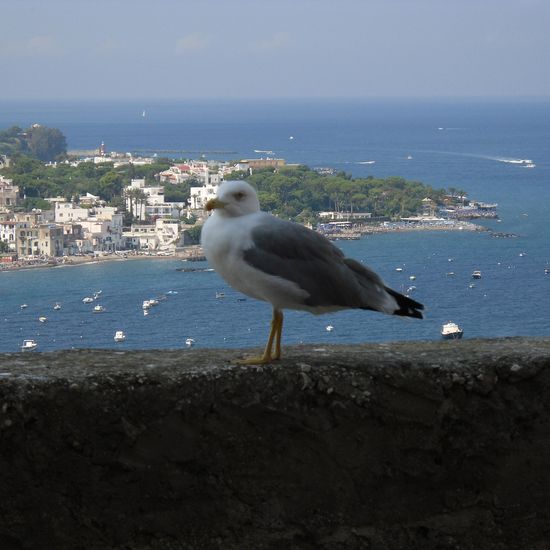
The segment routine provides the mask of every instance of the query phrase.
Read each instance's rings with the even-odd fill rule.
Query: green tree
[[[45,161],[53,161],[60,155],[65,155],[67,151],[67,147],[66,138],[59,129],[42,126],[36,126],[26,130],[28,146],[32,154],[39,159]]]

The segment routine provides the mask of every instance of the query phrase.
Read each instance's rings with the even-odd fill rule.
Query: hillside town
[[[196,247],[199,231],[205,216],[204,208],[208,200],[216,196],[219,185],[235,172],[251,176],[263,169],[279,170],[299,166],[286,164],[284,159],[267,157],[230,162],[206,160],[172,161],[167,169],[154,173],[153,182],[144,178],[132,178],[122,188],[119,206],[110,205],[99,196],[89,192],[69,198],[61,196],[43,197],[50,207],[26,209],[21,206],[24,193],[12,180],[0,174],[0,270],[32,265],[53,265],[119,257],[159,256],[201,257]],[[354,239],[368,233],[425,229],[462,229],[477,230],[485,228],[463,220],[478,218],[497,218],[497,205],[465,200],[461,197],[448,195],[443,206],[429,197],[423,198],[419,214],[392,219],[383,216],[373,217],[371,213],[354,210],[352,206],[316,213],[317,229],[329,238]],[[74,156],[61,162],[77,167],[84,162],[99,166],[109,162],[113,167],[154,165],[156,158],[108,152],[102,142],[98,150],[89,155]],[[166,190],[187,183],[189,191],[184,200],[170,201],[165,198]],[[3,154],[0,158],[0,169],[10,166],[10,158]],[[56,166],[56,162],[47,162],[45,166]]]
[[[187,233],[191,228],[202,224],[205,214],[204,207],[207,201],[215,196],[219,185],[229,173],[236,171],[251,172],[255,169],[285,166],[284,159],[246,159],[236,163],[216,161],[196,160],[173,164],[170,168],[155,175],[158,185],[147,184],[145,179],[132,179],[122,192],[125,204],[125,209],[109,206],[98,196],[88,193],[68,200],[64,197],[45,197],[51,208],[23,211],[18,207],[22,199],[19,187],[0,174],[0,243],[2,252],[0,260],[4,267],[16,262],[29,264],[70,262],[86,256],[100,258],[112,255],[126,256],[137,255],[173,256],[177,253],[185,253],[186,245],[194,243]],[[86,162],[97,164],[109,162],[116,166],[127,164],[141,165],[154,163],[154,157],[135,157],[129,154],[106,153],[103,142],[96,154],[67,161],[73,166]],[[165,185],[183,183],[188,180],[198,184],[190,187],[189,200],[181,202],[165,201]],[[0,168],[9,166],[10,159],[4,155],[0,159]],[[131,212],[132,224],[128,227],[124,226],[124,215]],[[184,222],[194,220],[192,225]]]

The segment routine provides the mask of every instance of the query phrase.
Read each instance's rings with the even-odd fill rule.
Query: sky
[[[0,99],[64,99],[319,98],[411,98],[550,97],[550,0],[133,0],[0,0]]]

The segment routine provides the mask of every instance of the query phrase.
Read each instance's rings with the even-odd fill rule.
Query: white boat
[[[149,307],[151,307],[155,306],[159,304],[159,301],[156,299],[150,299],[149,302]]]
[[[25,309],[29,306],[26,304],[21,304],[20,307],[20,309]]]
[[[193,346],[193,345],[195,342],[196,341],[192,338],[187,338],[185,341],[186,346],[189,347]]]
[[[97,304],[99,305],[94,306],[93,311],[93,313],[102,313],[106,310],[105,309],[102,305]]]
[[[148,310],[151,306],[150,300],[144,300],[142,304],[142,307],[144,310]]]
[[[406,158],[408,159],[406,160],[412,160],[413,159],[412,155],[408,155]]]
[[[472,274],[472,278],[476,279],[480,279],[481,277],[481,271],[477,270],[474,270]]]
[[[395,268],[395,271],[398,272],[402,272],[403,270],[403,268],[402,267],[399,267]]]
[[[35,349],[38,345],[36,341],[32,339],[28,339],[24,340],[22,345],[21,348],[22,351],[26,351]]]
[[[43,316],[41,316],[38,318],[39,322],[44,323],[48,320],[47,317]]]
[[[55,305],[53,307],[54,310],[59,310],[63,307],[58,303],[55,303]]]
[[[534,168],[536,165],[533,163],[523,163],[523,165],[522,166],[526,168]]]
[[[82,299],[83,304],[84,303],[92,303],[94,300],[94,298],[88,296]]]
[[[114,337],[114,341],[117,342],[123,342],[126,338],[126,337],[125,333],[121,330],[117,330],[115,333]]]
[[[550,267],[546,267],[544,270],[545,275],[550,275]]]
[[[327,325],[326,327],[326,331],[331,332],[333,331],[334,327],[331,325]]]
[[[455,322],[450,321],[442,325],[441,336],[445,339],[461,339],[463,335],[463,331]]]
[[[216,297],[217,299],[221,299],[225,297],[225,294],[222,292],[216,292]]]
[[[411,275],[410,277],[409,275],[409,279],[412,281],[413,281],[417,278],[416,277],[415,275]]]

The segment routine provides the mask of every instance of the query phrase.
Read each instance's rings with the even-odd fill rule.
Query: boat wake
[[[494,160],[498,160],[497,161],[506,163],[523,165],[532,164],[533,162],[532,160],[528,159],[515,159],[503,158],[495,157]]]
[[[373,160],[370,160],[366,161],[360,161],[356,162],[356,164],[365,165],[373,164],[377,161]]]
[[[511,164],[527,167],[535,167],[533,160],[529,159],[508,158],[504,157],[472,153],[440,150],[425,150],[421,152],[426,153],[448,155],[471,158],[475,158],[494,161]]]

